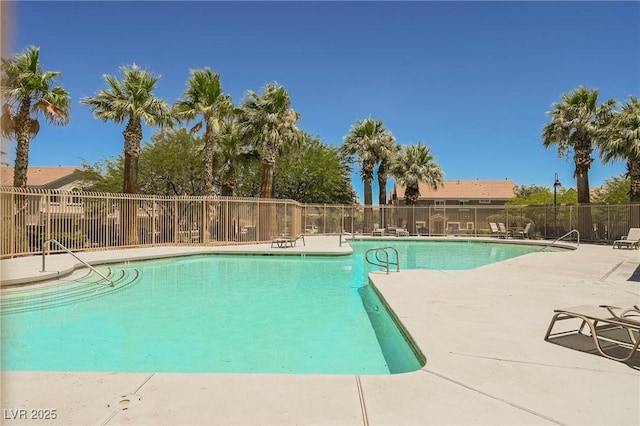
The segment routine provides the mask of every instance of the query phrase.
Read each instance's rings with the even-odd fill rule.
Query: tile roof
[[[419,199],[490,199],[495,200],[502,199],[506,200],[514,197],[514,191],[516,184],[511,180],[506,179],[504,180],[445,180],[442,186],[437,190],[430,189],[425,183],[421,182],[419,186],[420,195]],[[405,187],[396,183],[394,189],[398,199],[404,199],[405,193]]]
[[[74,173],[76,170],[80,170],[80,167],[70,166],[29,166],[27,173],[27,187],[42,187],[67,177]],[[14,169],[13,167],[0,167],[0,183],[4,186],[13,186]]]

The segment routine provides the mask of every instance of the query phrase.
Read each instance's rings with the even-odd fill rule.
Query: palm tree
[[[392,170],[392,174],[398,181],[401,185],[405,186],[405,204],[411,206],[415,206],[420,195],[419,186],[420,182],[424,182],[430,189],[437,189],[442,185],[444,177],[444,172],[431,153],[429,147],[420,142],[410,146],[403,146]]]
[[[361,165],[361,175],[364,185],[364,229],[367,233],[372,227],[372,184],[375,166],[379,160],[380,147],[390,143],[393,137],[390,134],[384,127],[382,121],[369,117],[363,120],[358,121],[352,126],[349,133],[344,138],[344,143],[342,147],[343,152],[352,163],[355,156]]]
[[[204,171],[203,188],[204,195],[210,195],[213,190],[213,159],[215,148],[215,141],[222,125],[224,117],[228,116],[234,109],[230,96],[223,94],[219,75],[208,68],[202,70],[191,70],[191,76],[187,82],[187,88],[184,94],[184,98],[176,101],[173,106],[173,113],[176,118],[182,121],[190,121],[200,116],[201,120],[192,127],[191,132],[196,133],[204,126],[204,150],[203,154],[205,167]]]
[[[561,94],[562,102],[552,104],[554,109],[546,114],[552,117],[551,122],[544,126],[542,132],[543,145],[546,149],[553,145],[557,145],[559,158],[567,157],[572,149],[574,153],[575,170],[574,175],[577,180],[578,204],[588,204],[590,200],[588,173],[593,161],[592,155],[594,144],[600,131],[611,117],[616,100],[611,99],[598,106],[598,97],[599,91],[595,89],[589,89],[581,86],[568,94]]]
[[[431,153],[429,147],[420,142],[410,146],[403,146],[392,169],[392,175],[396,178],[399,183],[405,187],[405,204],[409,206],[415,206],[420,195],[419,186],[420,182],[424,182],[430,189],[437,189],[442,185],[444,177],[444,172]],[[413,227],[415,223],[413,216],[415,209],[410,209],[409,227]],[[415,229],[410,229],[410,232],[415,233]]]
[[[241,106],[242,111],[238,121],[239,128],[244,137],[251,141],[261,154],[262,168],[260,198],[272,198],[274,194],[273,178],[278,156],[281,150],[289,148],[300,143],[302,139],[300,130],[295,126],[299,118],[299,114],[291,108],[291,100],[285,88],[275,83],[269,83],[264,87],[262,95],[249,91]]]
[[[608,126],[603,129],[598,144],[600,148],[601,156],[604,163],[609,163],[618,159],[626,160],[627,164],[628,174],[630,178],[630,202],[640,202],[640,101],[637,97],[631,96],[627,102],[623,105],[621,111],[615,114]]]
[[[240,134],[235,120],[227,120],[223,124],[220,130],[218,144],[216,148],[217,160],[215,163],[215,167],[218,172],[222,196],[234,196],[235,192],[235,187],[238,169],[246,165],[253,159],[257,159],[259,154],[248,146]]]
[[[392,132],[386,132],[385,136],[382,138],[381,142],[378,146],[376,155],[379,162],[377,174],[379,188],[378,203],[381,207],[387,204],[386,194],[387,185],[390,169],[394,162],[399,152],[400,147],[395,144],[395,139],[391,133]]]
[[[70,95],[64,88],[55,85],[57,79],[62,73],[55,71],[43,71],[39,59],[39,48],[30,45],[23,52],[19,53],[12,59],[1,58],[1,93],[6,102],[2,107],[2,115],[0,119],[2,134],[17,141],[14,175],[14,187],[26,187],[30,140],[36,136],[40,129],[39,112],[49,124],[56,125],[64,125],[68,123],[70,108]]]
[[[143,121],[147,126],[171,126],[172,120],[169,107],[165,101],[155,97],[153,93],[160,77],[140,68],[135,65],[121,67],[122,79],[109,75],[103,76],[108,87],[96,93],[95,97],[85,97],[81,99],[81,103],[90,107],[94,116],[106,122],[111,121],[120,124],[126,121],[126,128],[122,133],[124,137],[124,154],[125,158],[123,192],[133,194],[138,193],[138,159],[140,151],[140,143],[143,137],[142,126]],[[126,206],[127,214],[123,215],[122,225],[125,245],[136,245],[138,240],[136,210],[133,204]]]
[[[240,133],[234,116],[230,116],[223,122],[218,134],[218,138],[216,146],[214,166],[219,182],[221,196],[234,196],[237,177],[239,169],[249,165],[252,160],[259,160],[259,153],[249,145]],[[227,208],[221,208],[220,212],[218,228],[219,235],[222,240],[226,240],[234,235],[236,222],[228,219],[233,216]]]

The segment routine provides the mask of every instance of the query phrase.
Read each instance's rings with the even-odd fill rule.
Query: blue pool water
[[[231,255],[197,256],[157,261],[139,262],[100,268],[118,278],[115,290],[107,289],[89,276],[81,282],[62,285],[58,291],[46,293],[32,289],[13,292],[2,300],[2,370],[68,371],[284,373],[387,374],[417,370],[425,361],[394,323],[372,287],[368,285],[367,272],[374,268],[364,263],[364,250],[381,244],[353,241],[354,256],[267,256]],[[523,253],[510,246],[479,245],[481,249],[465,244],[452,247],[441,245],[434,251],[463,253],[462,265],[448,265],[450,269],[464,269],[491,259],[502,260],[505,254],[497,254],[503,246],[512,257]],[[442,256],[424,253],[426,244],[407,242],[392,244],[400,251],[401,267],[435,267],[421,264],[424,259]],[[471,262],[467,256],[479,256],[481,260]]]
[[[427,241],[409,240],[399,242],[388,240],[360,240],[350,241],[357,261],[360,257],[364,262],[364,253],[369,249],[386,246],[394,247],[398,252],[400,263],[400,269],[467,270],[502,261],[530,253],[540,251],[540,247],[534,246],[466,241]]]

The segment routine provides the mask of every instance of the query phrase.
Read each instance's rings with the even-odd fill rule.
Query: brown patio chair
[[[526,226],[521,230],[515,231],[514,235],[519,238],[524,239],[526,238],[527,239],[529,238],[529,234],[532,223],[530,222],[526,224]]]
[[[583,330],[586,325],[589,328],[591,337],[593,338],[596,348],[600,354],[610,359],[623,362],[627,361],[635,355],[638,350],[640,343],[640,308],[636,305],[627,309],[606,305],[595,306],[591,305],[583,305],[569,308],[553,310],[555,313],[550,323],[546,333],[544,339],[548,341],[551,336],[551,332],[556,322],[568,319],[577,319],[581,320],[581,324],[578,329],[554,334],[553,336],[565,335],[573,333],[584,334]],[[602,337],[601,335],[604,330],[620,329],[626,332],[629,338],[630,342],[617,342],[616,347],[624,346],[630,349],[628,353],[624,356],[615,356],[605,351],[601,344]],[[612,342],[609,338],[606,342]]]
[[[302,240],[304,246],[306,246],[306,243],[305,239],[304,234],[299,234],[294,237],[290,236],[282,235],[273,239],[271,245],[272,249],[275,246],[282,248],[292,247],[296,246],[297,240]]]

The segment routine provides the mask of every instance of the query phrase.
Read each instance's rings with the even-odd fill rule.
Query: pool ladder
[[[42,245],[42,268],[41,272],[46,272],[45,263],[45,252],[46,248],[49,243],[55,243],[59,247],[75,258],[94,272],[105,280],[108,281],[110,286],[114,288],[114,282],[101,273],[91,265],[81,259],[62,244],[55,239],[50,239],[45,241]]]
[[[365,260],[370,264],[376,266],[384,267],[386,269],[386,273],[389,274],[389,269],[390,265],[396,265],[396,272],[399,272],[399,257],[398,252],[395,248],[391,247],[382,247],[371,249],[366,251],[365,256]],[[392,251],[395,255],[395,261],[390,260],[389,252]],[[369,258],[370,253],[375,253],[375,261]]]

